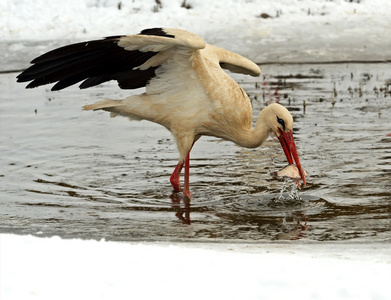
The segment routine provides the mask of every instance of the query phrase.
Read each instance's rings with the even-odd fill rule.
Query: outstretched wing
[[[122,89],[133,89],[145,86],[155,75],[155,70],[169,58],[164,55],[165,51],[173,47],[180,46],[196,50],[205,48],[205,42],[199,37],[186,31],[175,29],[152,28],[143,30],[138,35],[124,36],[114,36],[103,39],[73,44],[53,50],[40,56],[32,61],[33,65],[17,76],[19,82],[30,82],[26,88],[33,88],[43,85],[57,82],[51,90],[60,90],[82,81],[80,88],[87,88],[111,80],[116,80]]]
[[[250,60],[238,54],[229,51],[222,48],[213,47],[215,52],[217,55],[217,59],[220,66],[221,67],[235,73],[239,73],[247,75],[255,76],[259,76],[261,73],[259,66],[254,63]]]

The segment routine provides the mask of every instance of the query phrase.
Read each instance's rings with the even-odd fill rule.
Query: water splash
[[[296,182],[290,179],[285,179],[281,190],[279,195],[276,200],[279,201],[284,201],[288,200],[293,201],[302,201],[302,199],[299,194],[298,186],[297,186]]]

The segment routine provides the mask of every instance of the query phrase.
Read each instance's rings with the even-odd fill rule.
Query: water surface
[[[166,129],[149,122],[130,122],[124,118],[110,118],[108,112],[82,112],[81,106],[106,98],[122,98],[131,92],[118,90],[114,83],[80,91],[76,87],[58,92],[50,92],[48,86],[26,91],[24,85],[15,83],[16,73],[0,74],[0,232],[7,232],[45,236],[57,235],[67,238],[83,238],[142,241],[231,241],[249,242],[300,239],[307,241],[344,241],[375,242],[390,241],[391,161],[391,92],[391,64],[313,64],[277,65],[262,65],[263,75],[258,78],[234,75],[251,97],[255,117],[266,104],[278,101],[290,110],[295,120],[294,134],[302,164],[309,174],[307,187],[300,191],[301,200],[277,201],[284,180],[270,177],[270,173],[286,165],[285,158],[277,139],[271,137],[258,149],[243,149],[231,143],[208,137],[201,138],[194,146],[191,158],[191,190],[193,197],[190,203],[179,193],[173,193],[169,180],[178,158],[174,139]]]

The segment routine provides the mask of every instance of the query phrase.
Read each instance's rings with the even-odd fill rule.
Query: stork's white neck
[[[270,132],[272,131],[268,125],[264,120],[262,112],[261,112],[254,127],[241,133],[237,138],[237,140],[233,140],[233,143],[234,142],[240,146],[248,148],[254,148],[258,147],[264,143],[264,142],[267,138]]]

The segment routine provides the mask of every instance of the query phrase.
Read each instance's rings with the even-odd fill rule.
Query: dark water
[[[123,98],[130,92],[117,89],[114,83],[83,91],[73,88],[59,92],[50,92],[47,87],[26,91],[23,84],[15,83],[16,73],[0,74],[0,231],[46,236],[57,235],[68,238],[86,238],[116,240],[169,241],[241,241],[245,242],[296,239],[311,241],[356,241],[373,242],[390,241],[391,165],[391,97],[391,64],[314,64],[310,65],[262,65],[264,75],[259,78],[235,76],[252,99],[255,117],[266,103],[277,101],[288,107],[295,119],[295,137],[303,166],[310,175],[307,186],[299,194],[302,200],[292,200],[284,193],[285,200],[278,200],[284,181],[271,177],[270,173],[286,165],[284,155],[277,140],[270,138],[261,148],[254,150],[244,149],[230,143],[207,137],[201,138],[193,148],[191,160],[191,190],[194,197],[189,204],[180,193],[172,193],[169,177],[177,162],[176,145],[170,133],[157,125],[146,122],[130,122],[124,118],[111,119],[106,112],[83,112],[80,106],[105,98]]]

